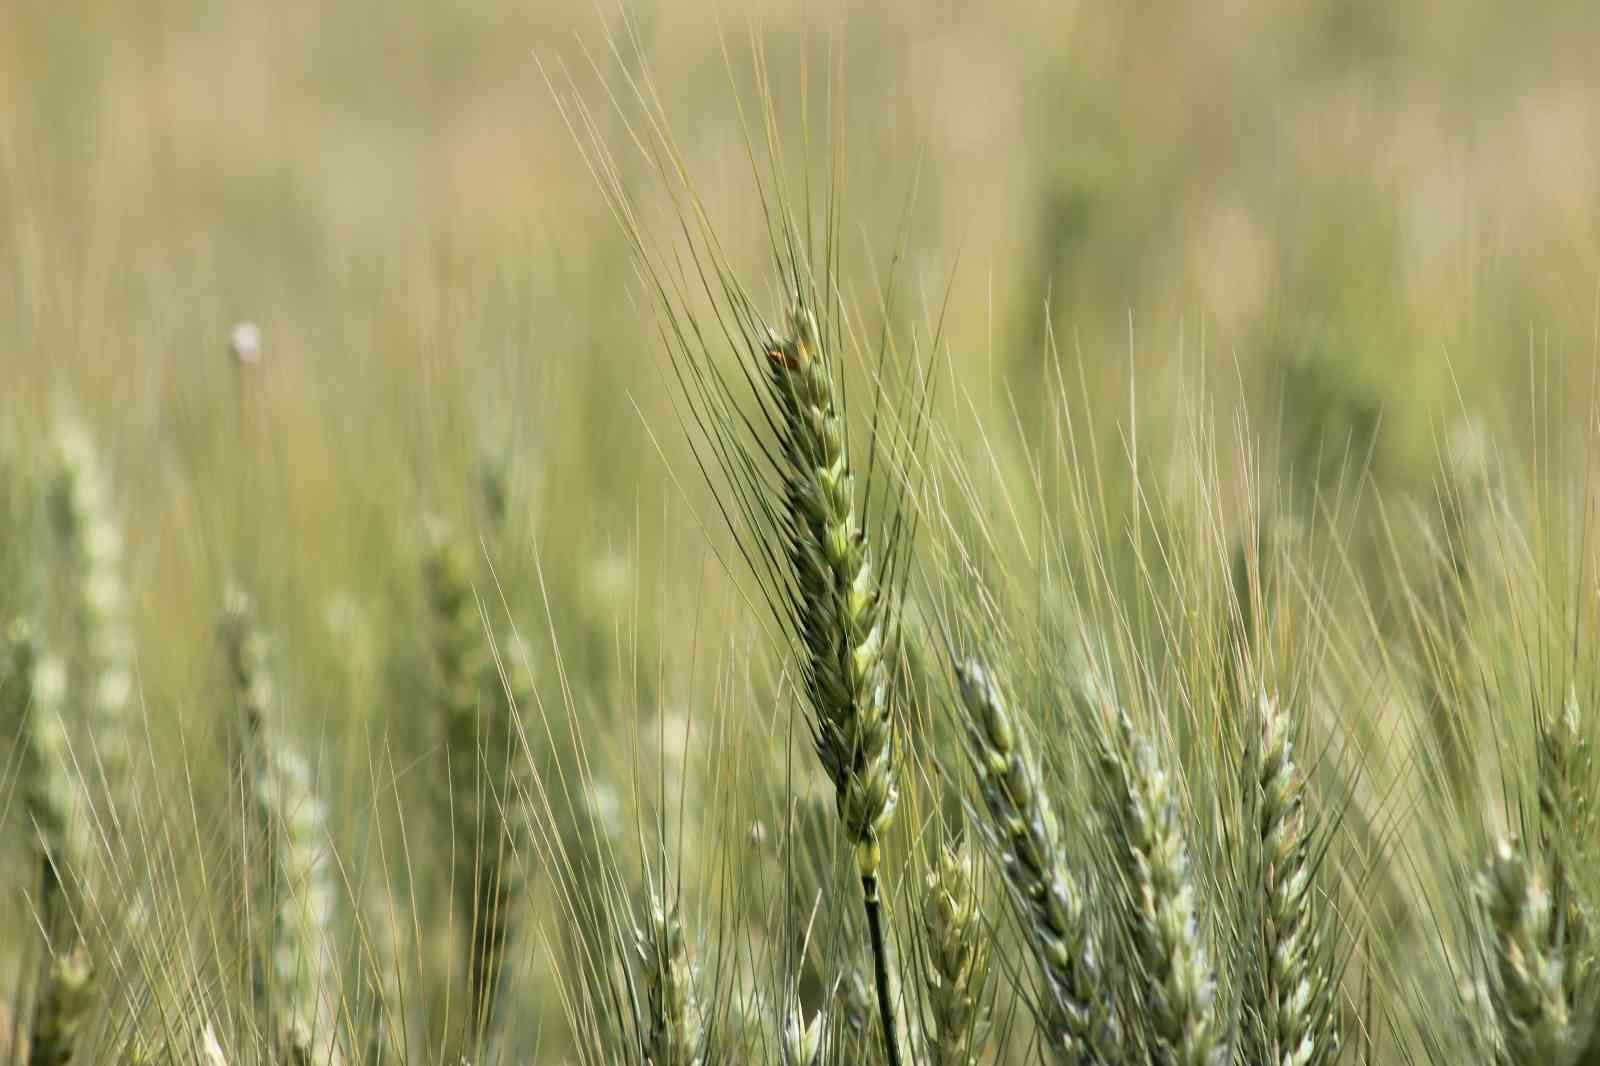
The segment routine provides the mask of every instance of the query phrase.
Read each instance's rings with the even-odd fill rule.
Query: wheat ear
[[[923,914],[923,927],[927,955],[926,974],[927,996],[933,1023],[929,1040],[929,1060],[932,1066],[973,1066],[979,1041],[979,1009],[987,962],[978,896],[971,868],[971,859],[962,847],[943,848],[926,880]]]
[[[1294,761],[1295,720],[1278,702],[1263,690],[1256,701],[1258,738],[1253,753],[1253,797],[1261,893],[1259,921],[1261,970],[1251,994],[1259,998],[1248,1012],[1259,1018],[1262,1029],[1261,1059],[1277,1066],[1301,1066],[1329,1062],[1338,1054],[1339,1040],[1331,1002],[1335,981],[1323,949],[1311,860],[1314,827],[1307,815],[1304,777]]]
[[[71,699],[82,707],[105,790],[104,816],[114,819],[128,800],[128,773],[132,734],[128,715],[133,686],[132,639],[127,620],[127,592],[122,571],[123,537],[112,506],[111,487],[90,434],[80,423],[68,419],[57,429],[57,470],[53,491],[55,523],[71,571],[76,626],[82,659],[76,661],[71,676]]]
[[[1490,999],[1500,1038],[1499,1057],[1506,1066],[1526,1066],[1563,1061],[1570,1044],[1570,1016],[1563,986],[1563,967],[1548,945],[1553,919],[1550,894],[1528,867],[1526,860],[1508,840],[1498,841],[1480,883],[1479,898],[1487,923],[1491,954]]]
[[[1069,1065],[1117,1062],[1111,1006],[1103,985],[1098,946],[1089,926],[1083,887],[1070,871],[1055,812],[1044,788],[1039,766],[997,685],[982,666],[970,661],[956,665],[959,693],[965,711],[968,751],[987,818],[979,823],[1020,911],[1022,929],[1039,964],[1048,994],[1042,1020],[1058,1060]]]
[[[698,1003],[695,999],[692,973],[682,927],[675,906],[668,909],[653,892],[649,903],[648,926],[637,934],[638,948],[643,965],[647,994],[648,1030],[645,1034],[645,1061],[650,1066],[699,1066],[704,1061]]]
[[[38,917],[48,940],[32,1008],[27,1063],[63,1066],[73,1060],[79,1046],[79,1035],[95,1004],[92,959],[80,938],[74,902],[83,873],[85,841],[80,791],[67,768],[70,760],[69,741],[62,715],[67,686],[65,664],[42,650],[38,638],[27,624],[18,622],[10,633],[14,673],[20,682],[14,692],[14,711],[22,717],[23,763],[21,772],[25,809],[34,829],[33,844],[39,875]]]
[[[856,510],[855,490],[836,384],[813,316],[803,307],[792,315],[789,336],[772,338],[767,350],[770,390],[778,412],[779,453],[786,515],[780,524],[793,577],[793,616],[805,657],[803,672],[812,713],[812,734],[817,754],[835,789],[837,810],[847,838],[854,844],[869,929],[888,1066],[899,1066],[900,1058],[888,974],[879,889],[880,839],[892,818],[897,799],[890,707],[889,611]]]
[[[495,665],[472,583],[472,557],[462,542],[441,526],[433,529],[423,575],[430,610],[440,724],[454,779],[445,791],[448,802],[446,813],[473,843],[463,851],[465,867],[454,872],[453,880],[472,925],[467,947],[470,1019],[480,1033],[492,1032],[508,947],[515,931],[516,906],[527,890],[518,862],[527,852],[526,792],[521,786],[524,763],[515,720],[516,706],[532,699],[519,654],[505,657],[509,691]]]
[[[1154,1037],[1151,1048],[1156,1062],[1172,1066],[1219,1066],[1228,1059],[1228,1049],[1216,1003],[1216,979],[1207,946],[1191,868],[1177,785],[1150,743],[1138,735],[1126,713],[1116,709],[1111,738],[1102,747],[1100,763],[1113,803],[1111,823],[1121,866],[1128,907],[1127,920],[1143,983],[1142,1005]]]
[[[324,808],[314,789],[309,765],[285,734],[274,705],[274,691],[268,662],[269,642],[257,626],[248,596],[237,588],[229,589],[221,629],[241,717],[241,741],[258,831],[266,841],[269,868],[259,889],[271,908],[270,955],[259,978],[259,994],[273,1038],[291,1062],[339,1066],[343,1059],[336,1036],[337,954],[333,924],[336,892],[325,857],[328,837]]]
[[[1575,1010],[1589,998],[1593,987],[1594,961],[1590,935],[1591,920],[1584,902],[1573,883],[1573,868],[1584,868],[1594,836],[1594,814],[1588,790],[1592,787],[1594,768],[1591,747],[1583,730],[1575,687],[1569,689],[1561,711],[1539,723],[1539,802],[1541,845],[1548,864],[1553,917],[1548,938],[1549,947],[1563,962],[1563,989],[1569,1009]]]

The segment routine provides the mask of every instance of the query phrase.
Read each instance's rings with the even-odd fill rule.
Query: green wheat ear
[[[815,751],[835,790],[836,807],[846,838],[854,845],[870,936],[884,1051],[890,1066],[899,1066],[898,1039],[879,895],[880,839],[890,824],[898,801],[891,714],[891,605],[873,567],[870,548],[859,518],[838,387],[813,314],[802,305],[792,313],[788,335],[770,337],[766,349],[768,398],[778,438],[774,462],[781,481],[781,512],[748,484],[744,505],[755,529],[777,532],[789,574],[781,583],[791,630],[799,642]]]
[[[1538,749],[1539,787],[1538,791],[1541,844],[1549,869],[1552,903],[1551,948],[1562,957],[1564,994],[1570,1009],[1586,1012],[1593,1008],[1596,973],[1589,898],[1581,889],[1575,871],[1586,870],[1593,857],[1595,818],[1591,794],[1594,784],[1594,763],[1590,744],[1584,728],[1575,686],[1569,688],[1560,712],[1548,715],[1539,725]]]
[[[1248,991],[1252,1006],[1247,1012],[1260,1023],[1261,1059],[1283,1066],[1303,1066],[1334,1061],[1341,1048],[1333,1000],[1337,992],[1335,964],[1322,942],[1326,904],[1317,896],[1312,874],[1312,854],[1317,824],[1306,811],[1305,780],[1294,758],[1296,719],[1275,699],[1262,691],[1257,698],[1257,739],[1252,748],[1252,799],[1261,893],[1259,986]]]
[[[976,1061],[975,1051],[981,1046],[982,999],[988,963],[987,946],[971,859],[963,847],[945,847],[940,853],[926,879],[923,909],[923,927],[927,956],[925,983],[932,1028],[928,1041],[929,1062],[934,1066],[972,1066]]]
[[[91,1018],[96,1001],[93,960],[81,938],[81,892],[88,847],[81,790],[69,771],[71,756],[63,712],[67,686],[65,664],[42,649],[40,639],[26,623],[18,622],[10,632],[13,672],[18,681],[10,709],[21,719],[15,732],[23,742],[21,776],[25,813],[33,829],[34,860],[39,873],[38,920],[47,940],[30,1018],[26,1062],[60,1066],[74,1060],[81,1043],[79,1034]]]
[[[123,571],[123,536],[113,508],[111,484],[88,429],[76,420],[65,419],[56,431],[57,463],[51,495],[59,543],[68,563],[72,585],[77,655],[70,657],[70,700],[82,710],[104,787],[104,817],[110,825],[127,809],[133,730],[129,712],[133,689],[133,641],[127,618],[127,592]]]
[[[529,888],[522,867],[530,852],[528,768],[516,713],[533,700],[521,650],[508,640],[503,679],[483,624],[473,583],[474,559],[464,542],[442,525],[432,528],[422,576],[430,612],[437,715],[452,775],[449,789],[443,790],[443,817],[468,838],[451,878],[472,928],[466,947],[470,1020],[474,1032],[487,1039],[498,1034],[497,1004],[522,904]]]
[[[1170,1066],[1221,1066],[1229,1057],[1225,1025],[1217,1001],[1217,980],[1204,925],[1203,905],[1195,887],[1177,781],[1161,760],[1154,745],[1138,734],[1125,710],[1113,708],[1112,736],[1102,741],[1100,757],[1101,780],[1111,803],[1110,823],[1122,874],[1127,932],[1137,958],[1142,985],[1140,1000],[1153,1037],[1151,1050],[1157,1062]]]
[[[995,680],[982,665],[968,660],[956,666],[959,694],[965,713],[969,757],[984,805],[980,827],[1015,901],[1024,936],[1040,968],[1046,994],[1041,1020],[1058,1061],[1068,1065],[1114,1063],[1120,1060],[1111,998],[1103,975],[1099,944],[1090,927],[1084,887],[1071,870],[1056,816],[1037,760]]]
[[[254,830],[265,843],[265,865],[257,891],[270,909],[270,928],[264,957],[257,966],[258,1001],[274,1044],[293,1062],[316,1062],[324,1066],[342,1066],[344,1059],[337,1033],[339,986],[334,918],[336,891],[328,859],[329,839],[324,807],[313,786],[310,766],[288,736],[278,707],[269,662],[270,641],[256,623],[253,606],[245,593],[236,587],[228,590],[220,629],[241,718],[240,742],[253,805]]]
[[[699,1066],[704,1060],[699,1005],[695,998],[694,979],[683,930],[676,907],[667,908],[653,892],[649,902],[646,927],[636,933],[637,947],[643,965],[648,1015],[645,1036],[645,1060],[648,1066]]]
[[[769,387],[780,414],[779,449],[784,485],[788,561],[794,577],[796,628],[806,655],[805,678],[813,714],[814,743],[820,760],[836,789],[838,811],[848,838],[858,846],[862,874],[876,874],[878,840],[892,819],[898,796],[892,749],[887,605],[872,566],[871,553],[857,515],[854,483],[830,360],[820,350],[816,323],[810,312],[801,307],[792,316],[788,336],[774,337],[768,351]]]
[[[1506,1066],[1527,1066],[1565,1061],[1572,1042],[1571,1019],[1563,987],[1563,966],[1551,949],[1549,939],[1554,920],[1550,895],[1517,849],[1507,840],[1497,842],[1479,882],[1478,896],[1490,942],[1489,1001],[1498,1031],[1498,1059]]]

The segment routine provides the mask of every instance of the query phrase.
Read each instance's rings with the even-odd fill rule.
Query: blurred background
[[[707,548],[723,542],[683,442],[647,292],[550,88],[574,73],[649,220],[667,219],[661,184],[598,89],[648,70],[707,211],[755,290],[771,279],[739,113],[754,107],[751,40],[760,41],[785,142],[824,158],[827,73],[836,66],[849,286],[869,306],[899,250],[897,316],[924,335],[944,304],[941,356],[999,412],[994,445],[1019,450],[1047,431],[1039,382],[1054,351],[1085,391],[1090,431],[1111,439],[1130,416],[1158,437],[1196,381],[1228,416],[1242,403],[1302,484],[1333,477],[1346,453],[1366,458],[1379,491],[1427,492],[1450,427],[1470,414],[1509,456],[1588,414],[1600,327],[1600,7],[1587,3],[1220,0],[1214,3],[761,3],[722,12],[695,1],[592,6],[586,0],[6,2],[0,5],[0,450],[18,467],[46,450],[58,412],[75,411],[99,443],[124,531],[140,705],[155,723],[215,722],[222,671],[213,633],[225,579],[253,587],[280,642],[293,711],[317,749],[357,771],[328,790],[337,821],[367,819],[373,732],[392,729],[404,754],[406,661],[427,661],[416,560],[426,518],[440,519],[496,563],[488,613],[562,655],[583,713],[673,721],[718,668],[696,637],[755,621]],[[260,329],[254,362],[229,349],[240,322]],[[12,614],[21,577],[0,583],[0,615]],[[504,510],[503,531],[487,539],[484,508]],[[163,724],[152,746],[178,743]]]
[[[1528,433],[1530,364],[1578,366],[1555,402],[1581,408],[1596,348],[1600,102],[1593,67],[1600,17],[1588,3],[1229,3],[762,4],[714,15],[699,3],[628,4],[627,13],[695,179],[737,260],[742,238],[758,283],[764,261],[736,106],[749,98],[749,34],[768,50],[778,108],[797,144],[799,70],[841,67],[848,243],[882,272],[905,214],[905,314],[928,318],[952,284],[945,338],[954,362],[1014,385],[1039,373],[1049,325],[1094,392],[1121,397],[1134,368],[1156,411],[1175,366],[1202,367],[1219,393],[1241,389],[1261,420],[1336,439],[1383,421],[1377,469],[1401,477],[1433,449],[1432,419],[1481,408],[1511,435]],[[0,8],[0,342],[8,424],[25,424],[63,397],[82,410],[112,453],[131,506],[176,520],[221,521],[234,493],[266,494],[283,525],[279,546],[309,536],[332,573],[365,544],[353,519],[379,495],[457,492],[459,462],[496,450],[538,467],[542,497],[578,509],[546,531],[589,544],[628,540],[638,512],[660,502],[662,474],[644,429],[674,430],[648,313],[623,245],[540,71],[625,73],[605,40],[623,28],[611,6],[582,3],[50,3],[14,0]],[[227,357],[228,330],[241,319],[260,324],[262,363],[242,373]],[[640,195],[659,184],[638,165]]]

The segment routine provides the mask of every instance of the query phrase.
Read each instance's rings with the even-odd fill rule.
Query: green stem
[[[863,873],[862,878],[865,911],[869,928],[873,955],[874,973],[887,1066],[902,1066],[890,989],[881,910],[876,875]]]

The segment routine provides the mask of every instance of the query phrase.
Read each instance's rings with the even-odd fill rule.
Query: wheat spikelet
[[[1479,900],[1486,920],[1490,946],[1490,1002],[1498,1030],[1500,1060],[1508,1066],[1524,1066],[1565,1061],[1571,1042],[1570,1015],[1563,988],[1563,966],[1548,946],[1553,917],[1549,893],[1529,869],[1525,859],[1508,840],[1498,841],[1479,885]]]
[[[979,999],[984,981],[987,962],[978,898],[970,867],[971,860],[963,848],[943,848],[926,880],[923,920],[927,956],[926,983],[933,1030],[929,1040],[929,1058],[933,1066],[971,1066],[976,1061],[974,1052],[979,1044]]]
[[[645,1059],[648,1066],[697,1066],[704,1061],[698,1003],[695,999],[692,971],[677,908],[667,909],[653,892],[649,903],[648,926],[637,933],[638,949],[643,965],[647,992],[648,1028],[645,1034]]]
[[[980,664],[968,661],[956,667],[960,696],[965,709],[969,756],[988,817],[981,827],[1019,908],[1023,931],[1042,971],[1048,994],[1043,1020],[1052,1047],[1063,1064],[1116,1062],[1110,1004],[1103,983],[1098,947],[1089,927],[1083,887],[1069,870],[1056,816],[1044,789],[1038,765],[994,681]]]
[[[76,903],[88,853],[80,791],[69,772],[70,744],[62,714],[67,687],[65,664],[41,648],[39,639],[27,622],[17,622],[10,633],[13,674],[18,680],[11,711],[21,719],[18,734],[23,740],[21,779],[25,811],[33,829],[33,849],[39,873],[38,919],[47,939],[30,1019],[27,1062],[61,1066],[73,1060],[79,1048],[79,1035],[96,1002],[92,959],[80,938]]]
[[[432,621],[432,637],[440,721],[454,779],[445,793],[449,806],[445,813],[472,842],[464,851],[465,867],[456,871],[453,880],[472,925],[467,947],[470,1020],[477,1032],[491,1029],[507,952],[515,930],[516,906],[527,890],[519,863],[528,850],[526,767],[515,716],[518,704],[531,701],[531,686],[522,665],[526,657],[515,642],[507,643],[506,680],[502,681],[488,642],[473,589],[471,556],[463,544],[442,526],[434,528],[424,566],[424,580]]]
[[[1151,1050],[1156,1061],[1174,1066],[1218,1066],[1227,1060],[1228,1051],[1216,1003],[1216,979],[1203,933],[1176,784],[1149,742],[1138,736],[1125,712],[1116,711],[1115,736],[1102,746],[1100,765],[1113,803],[1111,823],[1121,865],[1129,912],[1126,916],[1142,979],[1142,1006],[1153,1037]]]
[[[1259,1018],[1262,1029],[1259,1058],[1276,1066],[1303,1066],[1331,1061],[1338,1051],[1339,1041],[1329,1000],[1335,983],[1320,941],[1321,928],[1311,871],[1312,831],[1305,808],[1304,779],[1294,760],[1294,719],[1264,690],[1257,698],[1258,737],[1253,751],[1254,809],[1261,878],[1260,922],[1261,956],[1260,988],[1251,991],[1260,997],[1249,1012]]]
[[[822,1056],[824,1041],[820,1015],[812,1017],[809,1022],[805,1021],[800,1004],[796,1000],[790,1006],[781,1022],[779,1034],[780,1060],[783,1066],[817,1066]]]
[[[81,942],[70,950],[47,960],[45,974],[34,1010],[28,1066],[63,1066],[75,1060],[80,1044],[80,1032],[91,1016],[95,1001],[92,963],[86,947]]]
[[[104,784],[106,817],[113,820],[128,798],[127,781],[132,735],[128,714],[133,685],[131,633],[127,621],[127,594],[122,571],[123,539],[111,502],[111,487],[90,434],[82,424],[66,419],[57,429],[58,466],[53,487],[53,506],[59,538],[70,566],[80,658],[73,666],[70,699],[80,706]]]
[[[1573,883],[1573,868],[1581,868],[1590,856],[1595,826],[1588,789],[1592,787],[1594,766],[1589,742],[1583,731],[1575,686],[1569,688],[1561,711],[1541,721],[1539,733],[1539,804],[1541,843],[1549,868],[1552,908],[1552,919],[1548,940],[1549,949],[1563,962],[1563,987],[1567,1006],[1574,1011],[1588,1000],[1594,977],[1594,958],[1590,938],[1591,921],[1585,903]]]
[[[324,808],[314,789],[309,765],[286,736],[277,715],[268,661],[269,641],[256,625],[249,598],[238,588],[229,589],[221,629],[242,721],[241,737],[257,830],[267,842],[268,869],[260,893],[271,909],[271,931],[264,973],[258,975],[258,988],[273,1040],[293,1062],[340,1066],[343,1060],[336,1033],[337,955],[333,926],[336,895],[326,857],[328,838]]]

